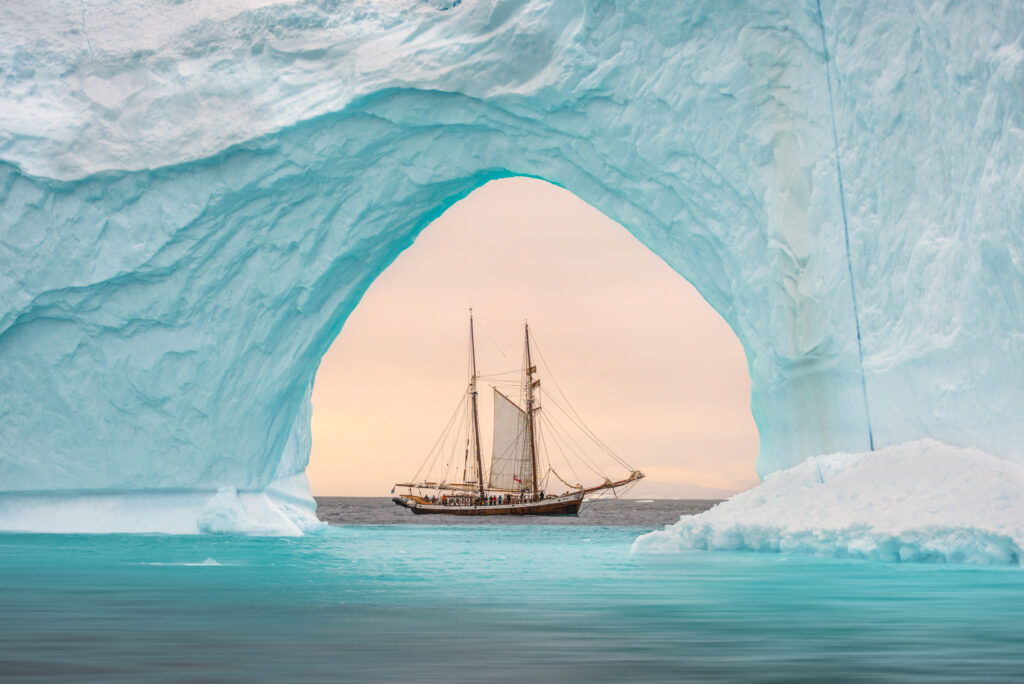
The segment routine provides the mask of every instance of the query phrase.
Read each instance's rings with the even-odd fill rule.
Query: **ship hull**
[[[393,502],[400,506],[410,509],[413,513],[420,515],[427,514],[470,516],[518,516],[537,515],[550,516],[578,514],[583,498],[583,494],[546,499],[539,501],[498,505],[444,505],[427,503],[403,496],[394,497]]]

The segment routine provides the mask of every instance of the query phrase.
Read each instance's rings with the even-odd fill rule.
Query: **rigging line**
[[[496,324],[499,326],[507,326],[511,328],[520,328],[522,325],[522,320],[515,320],[501,319],[484,316],[474,315],[475,320],[481,320],[492,324]]]
[[[564,445],[557,429],[553,425],[549,425],[552,441],[559,452],[562,456],[562,459],[569,467],[578,480],[582,481],[572,464],[571,460],[566,454],[572,451],[565,445]]]
[[[874,451],[873,429],[866,385],[862,336],[859,315],[859,307],[851,255],[849,229],[845,200],[845,196],[839,149],[838,133],[831,78],[831,58],[827,45],[825,24],[820,0],[816,0],[822,40],[822,45],[825,62],[829,108],[831,116],[834,150],[840,205],[843,223],[845,252],[847,262],[855,327],[863,399],[870,450]]]
[[[563,484],[571,489],[582,489],[584,488],[582,484],[578,483],[574,485],[568,482],[563,478],[557,472],[554,468],[549,468],[549,475],[552,474]]]
[[[489,381],[485,383],[493,389],[501,392],[501,394],[506,395],[510,394],[510,389],[518,387],[518,383],[506,382],[497,382]]]
[[[581,460],[584,460],[585,463],[589,463],[593,470],[602,478],[608,479],[607,475],[603,472],[601,465],[588,454],[585,448],[576,441],[567,429],[559,425],[566,439],[570,440],[572,444],[576,447],[577,451],[580,455]]]
[[[464,402],[468,405],[461,413],[460,420],[450,434],[453,441],[449,451],[450,456],[447,467],[443,469],[441,481],[448,481],[451,479],[458,479],[458,464],[460,452],[464,455],[462,435],[467,434],[468,430],[467,426],[469,419],[469,413],[468,402]],[[465,457],[463,457],[463,465],[465,469]]]
[[[568,459],[562,459],[566,464],[579,484],[583,481],[581,479]],[[543,447],[547,452],[548,449],[545,438],[546,429],[539,431]],[[565,485],[572,487],[563,480],[556,472],[556,475]],[[548,456],[549,463],[549,467],[553,472],[554,470],[550,463],[552,457]],[[582,487],[581,483],[579,486]]]
[[[622,490],[621,493],[623,496],[637,484],[635,481],[609,490],[603,490],[599,492],[592,492],[589,501],[581,505],[581,509],[585,508],[594,503],[609,500],[606,492],[610,491],[613,497],[617,499],[622,498],[618,490]]]
[[[497,349],[501,357],[502,357],[511,364],[515,363],[505,352],[500,345],[495,343],[494,339],[486,329],[486,326],[483,330],[484,335],[491,344],[492,348]],[[495,366],[501,359],[495,359],[488,367],[487,370],[489,370]],[[514,342],[507,344],[506,349],[511,350],[516,343]]]
[[[462,475],[460,479],[463,483],[467,480],[469,469],[470,435],[467,426],[470,419],[470,409],[467,407],[462,413],[462,419],[457,434],[459,438],[458,447],[463,454],[462,465]],[[459,472],[456,464],[456,474]]]
[[[412,479],[413,483],[419,481],[421,473],[425,478],[424,468],[428,474],[433,468],[437,461],[444,453],[444,449],[441,441],[447,433],[446,426],[437,440],[427,453],[427,457],[420,465]]]
[[[550,457],[544,447],[541,423],[540,419],[534,421],[534,434],[535,442],[540,442],[535,448],[535,457],[537,465],[539,471],[545,469],[545,466],[550,469]]]
[[[580,454],[578,444],[575,449],[570,443],[571,437],[567,435],[563,427],[549,416],[548,417],[549,425],[552,429],[552,436],[558,443],[562,445],[566,452],[570,452],[579,459],[581,463],[599,477],[607,478],[585,453]]]
[[[571,446],[576,447],[571,449],[572,453],[584,463],[589,468],[602,477],[604,477],[595,461],[587,455],[585,451],[576,441],[572,439],[566,427],[556,420],[553,414],[548,413],[545,417],[553,429],[557,430],[558,436],[562,438],[567,443],[571,442]]]
[[[424,480],[429,479],[431,472],[439,471],[440,476],[439,480],[444,480],[451,470],[454,458],[450,448],[446,445],[452,432],[451,430],[447,430],[444,434],[444,441],[439,448],[436,455],[431,463],[424,476]],[[439,461],[443,461],[443,464],[439,470],[434,465]],[[459,413],[464,416],[464,411]]]
[[[598,438],[586,425],[577,421],[555,400],[549,396],[548,398],[553,406],[556,408],[587,437],[600,449],[617,463],[624,468],[631,469],[631,466],[627,463]]]
[[[569,438],[568,430],[560,423],[555,418],[552,414],[549,413],[543,418],[554,434],[564,446],[564,450],[580,460],[585,465],[592,470],[598,466],[593,459],[589,458],[578,443]]]
[[[509,375],[513,374],[519,374],[521,371],[517,369],[513,370],[503,371],[493,373],[479,374],[477,376],[478,379],[487,379],[498,378]]]
[[[555,408],[562,412],[564,416],[580,430],[603,451],[621,466],[629,470],[633,469],[631,465],[621,458],[584,424],[580,421],[575,420],[571,414],[567,412],[563,406],[551,396],[547,394],[547,398]]]
[[[455,420],[460,411],[465,400],[465,394],[460,401],[442,432],[427,455],[427,461],[421,464],[420,468],[417,470],[413,481],[416,481],[419,477],[420,473],[433,453],[437,449],[447,434],[452,424]]]
[[[549,400],[571,421],[587,436],[597,445],[617,462],[624,467],[631,469],[633,468],[613,450],[590,428],[586,424],[580,415],[571,404],[568,404],[568,408],[559,403],[553,396],[547,395]],[[563,398],[567,400],[563,393]]]
[[[554,375],[549,372],[550,378],[553,384],[558,392],[576,415],[578,420],[582,423],[584,422],[565,394]],[[547,362],[547,359],[543,352],[543,347],[534,334],[535,347],[537,347],[538,353],[544,365],[551,369],[552,365]],[[622,446],[607,427],[599,414],[593,413],[601,426],[616,442],[621,450]],[[604,445],[605,449],[615,456],[616,460],[620,458],[608,447]],[[629,469],[632,469],[632,465],[627,464],[624,460],[620,463]],[[569,378],[568,381],[578,393],[579,391]],[[602,441],[597,439],[595,434],[594,439],[603,445]],[[562,368],[558,366],[559,372],[564,372]]]
[[[605,480],[608,479],[599,469],[597,469],[589,462],[574,451],[572,445],[568,442],[564,433],[553,429],[552,434],[556,443],[564,453],[572,453],[574,457],[578,460],[582,467],[594,474],[598,478]],[[565,463],[571,463],[570,459],[566,456]],[[578,479],[582,480],[577,474]]]
[[[557,380],[553,373],[549,373],[551,381],[566,404],[572,411],[580,422],[583,422],[582,416],[580,416]],[[548,363],[546,357],[543,353],[544,346],[534,335],[535,344],[542,361],[549,369],[558,363],[552,364]],[[568,381],[578,393],[580,391],[575,385],[570,378]],[[557,366],[560,373],[565,373],[561,366]],[[600,416],[597,416],[598,419],[600,423]]]
[[[574,420],[570,414],[565,411],[564,407],[554,399],[550,399],[556,408],[564,414],[566,418],[576,426],[608,456],[617,464],[628,470],[633,470],[633,466],[628,463],[625,459],[618,455],[581,419],[580,421]]]

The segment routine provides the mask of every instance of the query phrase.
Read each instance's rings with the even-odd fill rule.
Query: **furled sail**
[[[522,490],[532,482],[531,461],[527,413],[495,388],[494,393],[494,418],[492,456],[488,485],[492,489]]]

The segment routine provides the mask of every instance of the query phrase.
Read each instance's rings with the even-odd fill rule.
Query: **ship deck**
[[[583,500],[583,492],[557,497],[551,497],[541,500],[506,504],[468,505],[429,503],[420,497],[406,496],[395,496],[393,502],[410,510],[416,514],[460,515],[467,516],[494,515],[574,515],[578,513]]]

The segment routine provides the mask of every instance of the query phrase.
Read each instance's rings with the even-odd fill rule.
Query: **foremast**
[[[475,458],[477,469],[479,492],[481,500],[485,495],[479,431],[478,408],[477,373],[475,354],[475,343],[472,310],[470,308],[470,348],[471,370],[470,386],[472,422]]]

